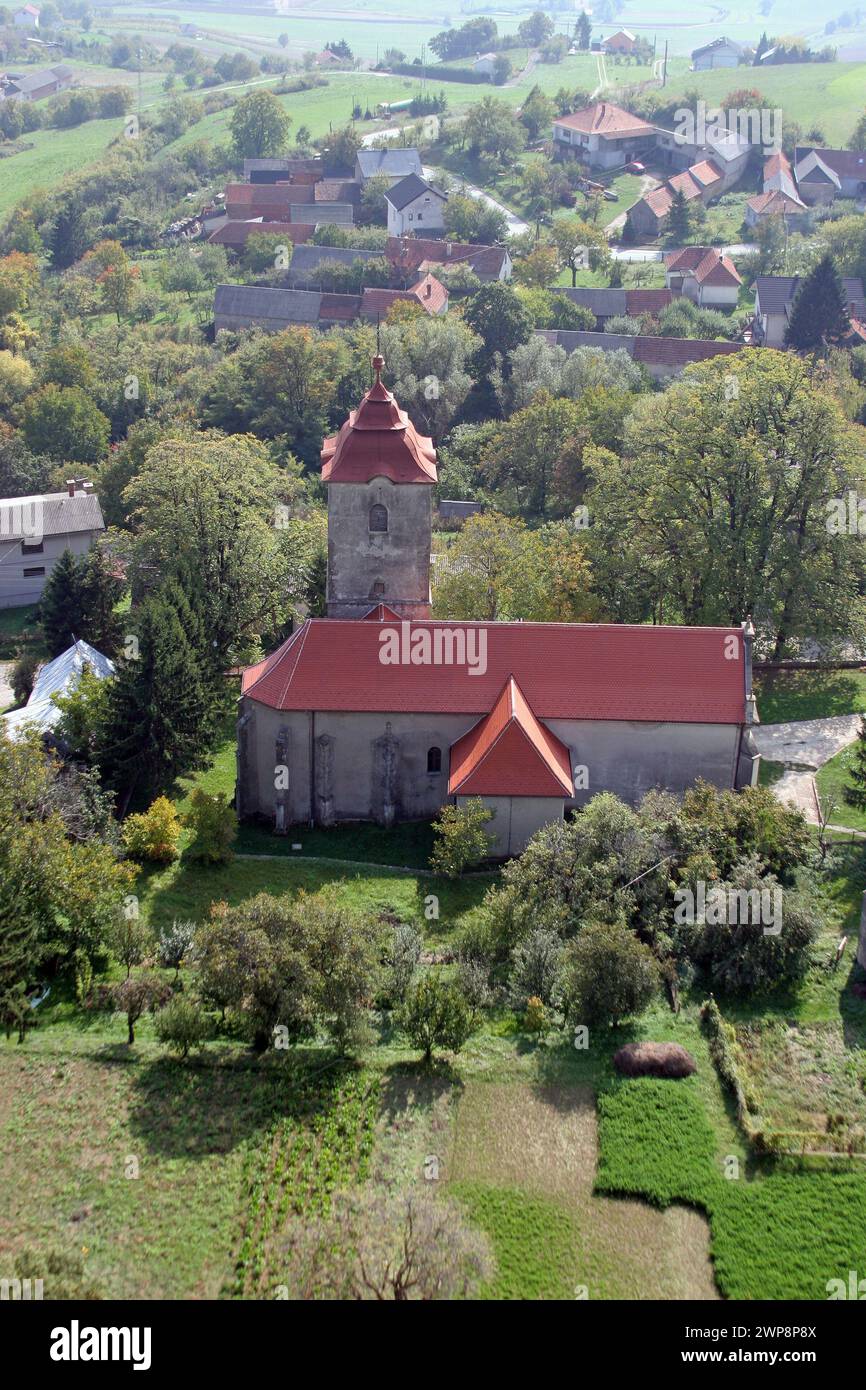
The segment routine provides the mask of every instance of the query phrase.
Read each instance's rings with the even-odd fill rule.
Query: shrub
[[[563,944],[556,932],[542,927],[531,932],[529,936],[515,947],[512,953],[512,968],[510,981],[512,1006],[519,1010],[526,1008],[530,997],[537,997],[544,1005],[551,1007],[558,1003],[560,994],[559,981],[563,952]]]
[[[459,1052],[473,1030],[471,1011],[462,993],[452,984],[447,983],[436,973],[430,972],[409,989],[405,1002],[398,1014],[398,1021],[413,1047],[421,1051],[427,1063],[431,1060],[434,1048],[438,1047],[453,1052]]]
[[[411,923],[400,922],[394,926],[389,947],[385,958],[386,980],[385,989],[389,1003],[393,1006],[402,1004],[420,962],[422,950],[422,936]]]
[[[174,806],[165,796],[159,796],[151,805],[146,812],[129,816],[123,824],[123,843],[129,857],[139,862],[168,863],[177,857],[179,840],[182,827]]]
[[[175,969],[175,979],[179,972],[180,967],[191,948],[196,930],[196,924],[189,920],[174,919],[171,926],[162,930],[159,936],[157,954],[160,965],[167,969]]]
[[[128,1045],[133,1045],[135,1041],[134,1030],[135,1024],[146,1011],[154,1012],[167,1003],[172,993],[171,987],[157,974],[144,973],[111,986],[103,987],[99,997],[99,1004],[113,1012],[125,1014],[128,1028]]]
[[[120,963],[125,966],[128,980],[132,967],[141,963],[152,943],[152,936],[149,929],[139,917],[127,917],[122,913],[117,916],[110,929],[108,943],[113,954]]]
[[[523,1026],[526,1031],[533,1032],[540,1032],[545,1030],[548,1025],[547,1011],[542,1000],[536,996],[530,996],[527,1000],[523,1020]]]
[[[564,956],[563,983],[567,1016],[570,1023],[601,1027],[619,1023],[624,1017],[643,1012],[659,987],[659,968],[652,953],[623,922],[608,923],[588,922],[566,949]]]
[[[191,1049],[200,1049],[208,1033],[207,1019],[197,1004],[186,995],[174,995],[156,1015],[154,1028],[159,1041],[182,1058],[186,1059]]]
[[[209,794],[197,788],[191,796],[191,809],[184,818],[184,823],[193,833],[187,854],[192,861],[212,865],[224,865],[232,861],[233,855],[232,847],[237,833],[237,818],[234,810],[224,793]]]
[[[10,682],[17,705],[22,705],[26,703],[32,692],[40,662],[36,654],[32,652],[24,652],[16,661],[12,669]]]
[[[430,860],[431,869],[449,878],[455,878],[467,867],[484,859],[495,840],[495,836],[489,835],[484,827],[492,820],[493,814],[479,797],[468,799],[462,807],[444,806],[433,828],[437,838]]]

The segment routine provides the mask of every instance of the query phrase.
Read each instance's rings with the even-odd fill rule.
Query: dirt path
[[[792,804],[801,811],[809,824],[819,824],[821,807],[814,773],[857,738],[861,718],[857,714],[758,726],[751,730],[758,750],[766,759],[786,765],[786,771],[773,785],[774,795],[784,804]],[[859,838],[866,837],[849,827],[833,825],[832,829],[849,833]]]

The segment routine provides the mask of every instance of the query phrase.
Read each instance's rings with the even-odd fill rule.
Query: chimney
[[[67,489],[68,496],[74,499],[76,488],[76,479],[68,479],[65,484]]]
[[[425,298],[430,298],[432,294],[432,285],[429,279],[428,279],[425,285]]]
[[[94,486],[93,482],[85,479],[82,484],[82,490],[87,495],[93,494]]]
[[[445,247],[446,257],[450,258],[452,254],[453,243],[447,240]]]

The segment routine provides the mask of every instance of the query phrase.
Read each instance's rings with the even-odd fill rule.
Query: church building
[[[376,357],[374,384],[337,434],[323,442],[321,475],[328,488],[328,618],[307,620],[278,650],[244,672],[238,722],[237,810],[240,817],[265,819],[280,833],[292,826],[433,818],[444,804],[480,796],[493,812],[494,854],[518,854],[535,830],[607,789],[633,804],[655,786],[681,793],[700,776],[721,788],[738,788],[756,782],[759,762],[749,728],[757,718],[751,683],[752,623],[730,628],[438,621],[430,618],[431,495],[438,478],[433,441],[420,435],[380,378],[384,362]]]

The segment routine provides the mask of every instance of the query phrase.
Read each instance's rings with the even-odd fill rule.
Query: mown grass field
[[[754,684],[760,718],[763,725],[857,713],[866,710],[866,671],[843,670],[834,671],[775,672],[758,675]]]
[[[831,820],[834,824],[846,826],[856,830],[866,830],[866,811],[851,804],[846,795],[849,787],[854,781],[854,763],[858,745],[853,744],[843,750],[818,770],[815,779],[822,805],[826,809],[833,805]]]

